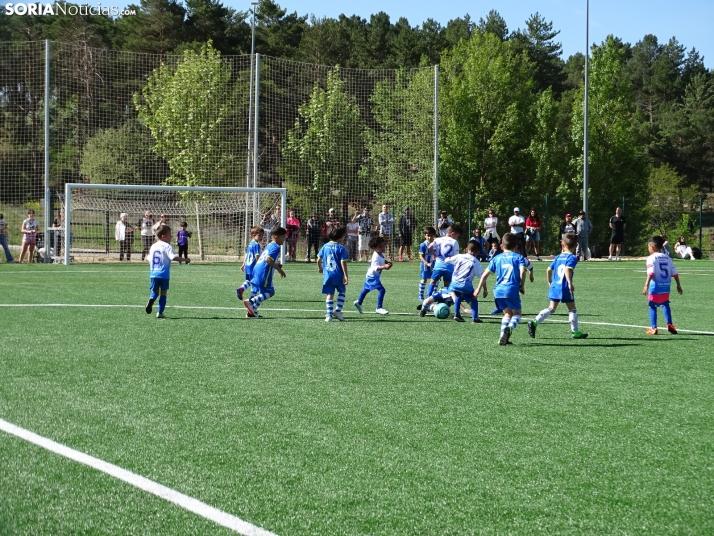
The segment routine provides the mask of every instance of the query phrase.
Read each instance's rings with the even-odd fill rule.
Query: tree
[[[489,33],[497,37],[503,41],[507,40],[509,37],[509,33],[505,19],[495,10],[490,10],[486,19],[480,18],[479,22],[476,27],[482,33]]]
[[[256,51],[270,56],[290,59],[296,57],[303,34],[307,26],[307,16],[298,16],[296,12],[288,15],[287,10],[282,8],[272,0],[261,0],[257,10],[256,45]]]
[[[184,39],[183,31],[186,12],[185,8],[175,0],[141,0],[139,5],[132,4],[127,8],[135,10],[136,15],[120,17],[116,22],[118,33],[116,44],[120,49],[157,54],[168,54],[178,46]]]
[[[698,196],[696,187],[685,187],[685,177],[677,173],[673,167],[666,165],[656,168],[651,168],[648,180],[650,225],[652,231],[667,237],[668,232],[675,229],[683,213],[689,212]]]
[[[279,170],[285,178],[291,202],[306,213],[315,210],[312,199],[324,200],[332,206],[340,205],[345,215],[349,204],[361,199],[359,195],[367,190],[365,180],[359,173],[364,154],[364,125],[360,117],[360,111],[353,96],[347,94],[343,81],[340,77],[340,69],[336,68],[328,73],[324,89],[317,81],[308,100],[298,108],[298,116],[292,129],[288,131],[282,147],[283,163]]]
[[[536,91],[540,92],[552,87],[557,99],[564,90],[565,74],[563,70],[564,64],[561,58],[562,50],[562,44],[553,40],[559,35],[560,31],[554,31],[552,22],[548,22],[537,12],[527,20],[525,30],[518,29],[511,37],[518,47],[522,47],[535,65],[534,81]]]

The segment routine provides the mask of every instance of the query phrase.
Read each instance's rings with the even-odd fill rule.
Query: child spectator
[[[358,211],[346,225],[347,238],[346,247],[348,254],[348,259],[351,261],[356,261],[358,257],[359,229],[359,224],[356,219],[359,215]]]
[[[476,256],[478,249],[474,242],[469,242],[466,253],[457,255],[446,259],[446,262],[454,266],[452,281],[448,289],[454,300],[454,320],[458,322],[464,322],[460,308],[462,300],[464,300],[471,305],[471,316],[473,324],[482,322],[478,315],[478,301],[477,296],[474,292],[473,283],[475,276],[480,278],[483,273],[483,269],[480,262]],[[483,297],[486,298],[487,294],[487,290],[484,285],[483,292]]]
[[[347,251],[343,244],[346,234],[346,228],[332,228],[328,236],[329,242],[322,247],[317,257],[318,273],[324,273],[322,293],[326,295],[326,322],[332,321],[333,317],[344,322],[344,316],[342,311],[346,295],[346,286],[348,282],[347,263]],[[334,296],[336,290],[338,294],[337,305],[334,308]]]
[[[181,229],[178,231],[177,236],[178,253],[179,257],[183,256],[186,260],[187,265],[190,261],[188,257],[188,245],[189,239],[193,234],[187,230],[188,224],[185,220],[180,225]]]
[[[648,299],[651,327],[645,332],[649,335],[658,335],[657,318],[657,307],[662,307],[668,331],[672,334],[677,334],[677,329],[673,322],[669,298],[671,286],[671,278],[675,279],[679,295],[683,293],[676,267],[670,257],[662,253],[664,239],[660,236],[653,236],[648,243],[649,256],[646,262],[647,275],[642,294],[648,295]]]
[[[36,245],[36,237],[39,227],[39,223],[35,218],[34,210],[29,209],[27,213],[28,218],[24,220],[21,227],[22,239],[22,246],[19,263],[23,262],[25,255],[29,251],[28,263],[34,262],[34,253]]]
[[[248,312],[246,318],[259,318],[258,309],[261,303],[274,295],[275,291],[273,287],[273,274],[276,269],[282,278],[287,277],[281,265],[277,260],[281,251],[281,246],[285,243],[287,231],[281,227],[276,227],[271,230],[271,236],[272,240],[265,248],[262,252],[253,270],[253,275],[251,280],[252,288],[252,298],[243,301]]]
[[[446,236],[442,236],[435,239],[430,246],[435,260],[430,283],[427,290],[427,295],[431,295],[434,291],[440,279],[443,279],[444,286],[449,286],[451,283],[451,275],[453,271],[453,265],[446,263],[445,259],[459,254],[459,248],[458,239],[462,231],[461,227],[455,224],[451,224],[447,231]]]
[[[185,261],[176,255],[171,245],[171,228],[167,225],[161,225],[156,230],[157,241],[151,247],[148,256],[148,261],[150,264],[150,288],[151,294],[145,309],[147,314],[151,314],[154,303],[157,297],[159,297],[159,307],[156,317],[161,319],[165,318],[164,314],[169,286],[171,261],[176,261],[180,263]]]
[[[575,234],[576,230],[575,231],[575,226],[572,220],[571,214],[567,213],[565,216],[564,220],[560,225],[560,240],[562,241],[565,235],[569,233]]]
[[[367,261],[369,250],[369,244],[373,231],[375,231],[375,224],[373,219],[370,214],[370,210],[368,207],[364,207],[362,213],[358,216],[354,217],[359,225],[358,234],[359,262]]]
[[[142,242],[142,255],[141,260],[144,261],[154,241],[154,230],[153,232],[154,220],[151,211],[146,211],[140,222]]]
[[[115,240],[119,242],[119,261],[121,262],[126,255],[126,261],[130,261],[131,255],[131,251],[134,238],[134,229],[132,225],[128,223],[128,213],[121,213],[119,222],[118,220],[115,227]]]
[[[431,279],[433,270],[434,258],[430,246],[436,238],[437,231],[432,227],[428,227],[424,229],[424,242],[421,243],[419,250],[419,257],[421,262],[420,273],[420,281],[418,295],[419,302],[423,302],[425,298],[424,295],[427,283]]]
[[[263,240],[263,236],[264,232],[262,226],[255,226],[250,229],[252,239],[246,249],[243,262],[240,269],[245,273],[245,282],[235,291],[239,300],[243,300],[244,293],[250,286],[254,267],[261,253],[261,244]]]
[[[9,249],[8,244],[8,225],[4,218],[4,214],[0,214],[0,244],[4,251],[6,258],[7,263],[16,263]]]
[[[499,243],[494,241],[495,242],[491,242],[491,249],[490,249],[486,258],[486,261],[490,261],[496,256],[500,253],[499,247]]]
[[[310,254],[312,247],[314,250],[315,257],[316,259],[320,248],[320,244],[322,231],[322,224],[318,218],[317,213],[313,213],[307,224],[307,245],[306,262],[310,262]]]
[[[287,230],[288,252],[287,260],[294,262],[296,261],[296,246],[300,230],[300,220],[295,216],[295,212],[292,210],[288,210],[288,217],[286,221]]]
[[[587,219],[585,212],[581,210],[578,217],[575,221],[574,224],[577,243],[576,255],[579,260],[587,261],[590,256],[588,245],[589,234],[592,230],[593,226],[589,219]]]
[[[392,266],[392,262],[385,262],[384,252],[386,245],[383,237],[375,236],[370,239],[369,246],[373,251],[371,263],[366,275],[366,278],[363,289],[358,299],[353,303],[360,314],[363,312],[362,307],[364,299],[369,292],[376,289],[378,293],[376,313],[382,315],[387,315],[388,311],[383,308],[383,302],[386,291],[381,282],[381,274],[383,270],[389,270]]]
[[[388,210],[388,205],[384,204],[382,207],[382,212],[378,214],[378,219],[380,236],[384,238],[386,248],[388,251],[388,258],[391,262],[393,258],[393,244],[392,240],[395,218]]]
[[[578,318],[574,294],[573,276],[578,260],[575,254],[578,242],[576,236],[568,232],[561,241],[562,251],[553,261],[547,270],[547,278],[550,288],[548,296],[550,301],[549,307],[541,311],[533,321],[527,323],[530,338],[535,338],[537,326],[555,312],[559,303],[564,302],[569,312],[569,320],[573,339],[586,339],[589,334],[579,331]]]
[[[504,311],[504,316],[501,322],[499,345],[504,346],[509,344],[512,331],[516,328],[521,318],[521,301],[519,293],[525,294],[525,264],[523,256],[513,251],[518,244],[518,236],[512,233],[506,233],[503,237],[502,249],[503,253],[494,257],[483,274],[474,295],[478,295],[490,274],[496,274],[496,283],[493,290],[498,308]]]
[[[540,230],[542,226],[542,222],[535,209],[531,209],[529,215],[526,219],[526,249],[531,243],[538,262],[541,261],[540,255],[540,240],[541,242]],[[527,258],[527,251],[523,252]]]

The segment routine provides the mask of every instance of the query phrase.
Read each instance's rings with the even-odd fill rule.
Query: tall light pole
[[[584,156],[583,179],[583,211],[588,215],[588,142],[589,130],[588,126],[589,106],[588,100],[589,90],[589,0],[586,0],[586,34],[585,65],[584,120]]]
[[[249,122],[248,127],[247,156],[246,181],[245,187],[251,187],[252,163],[253,112],[252,114],[253,97],[254,67],[255,59],[255,35],[256,7],[260,2],[251,2],[252,10],[252,18],[251,22],[252,34],[250,64],[249,95],[248,99],[249,103],[248,118]],[[248,243],[249,233],[249,229],[255,222],[248,222],[248,216],[249,212],[248,207],[250,194],[246,193],[245,215],[244,234],[244,245]],[[249,211],[252,215],[253,210]]]

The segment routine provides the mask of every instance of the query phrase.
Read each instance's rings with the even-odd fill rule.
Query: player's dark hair
[[[504,234],[502,238],[502,244],[506,250],[513,251],[518,242],[518,238],[517,235],[509,232]]]
[[[381,245],[385,244],[385,241],[383,237],[378,236],[375,236],[371,237],[368,245],[370,249],[373,249]]]
[[[328,234],[328,240],[337,242],[342,239],[346,235],[347,231],[345,227],[334,228],[334,226]]]
[[[430,226],[424,229],[423,234],[427,234],[435,236],[437,235],[437,232],[435,228]]]
[[[475,241],[469,241],[466,248],[467,253],[469,253],[475,256],[477,255],[480,249],[477,242]]]
[[[264,232],[263,228],[260,226],[255,226],[251,228],[250,231],[251,236],[254,236]]]
[[[286,236],[287,232],[285,228],[278,226],[277,227],[273,227],[271,230],[271,237],[282,236]]]
[[[169,225],[161,224],[157,229],[155,233],[157,237],[161,238],[162,237],[170,233],[171,233],[171,229]]]
[[[461,235],[463,230],[462,229],[458,224],[452,223],[450,226],[449,231],[446,232],[448,232],[455,233],[459,235]]]
[[[576,236],[572,233],[566,233],[563,237],[562,241],[565,244],[568,249],[573,249],[577,244],[577,240]]]
[[[180,226],[183,227],[187,227],[188,225],[189,224],[185,221],[181,222]]]
[[[656,235],[651,237],[648,243],[652,246],[655,250],[660,251],[663,249],[664,245],[664,239],[661,235]]]

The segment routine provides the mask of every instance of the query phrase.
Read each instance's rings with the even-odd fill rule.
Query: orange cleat
[[[676,326],[672,324],[667,324],[667,329],[669,333],[674,335],[678,334],[678,332]]]
[[[658,335],[658,328],[648,328],[646,332],[647,335]]]

